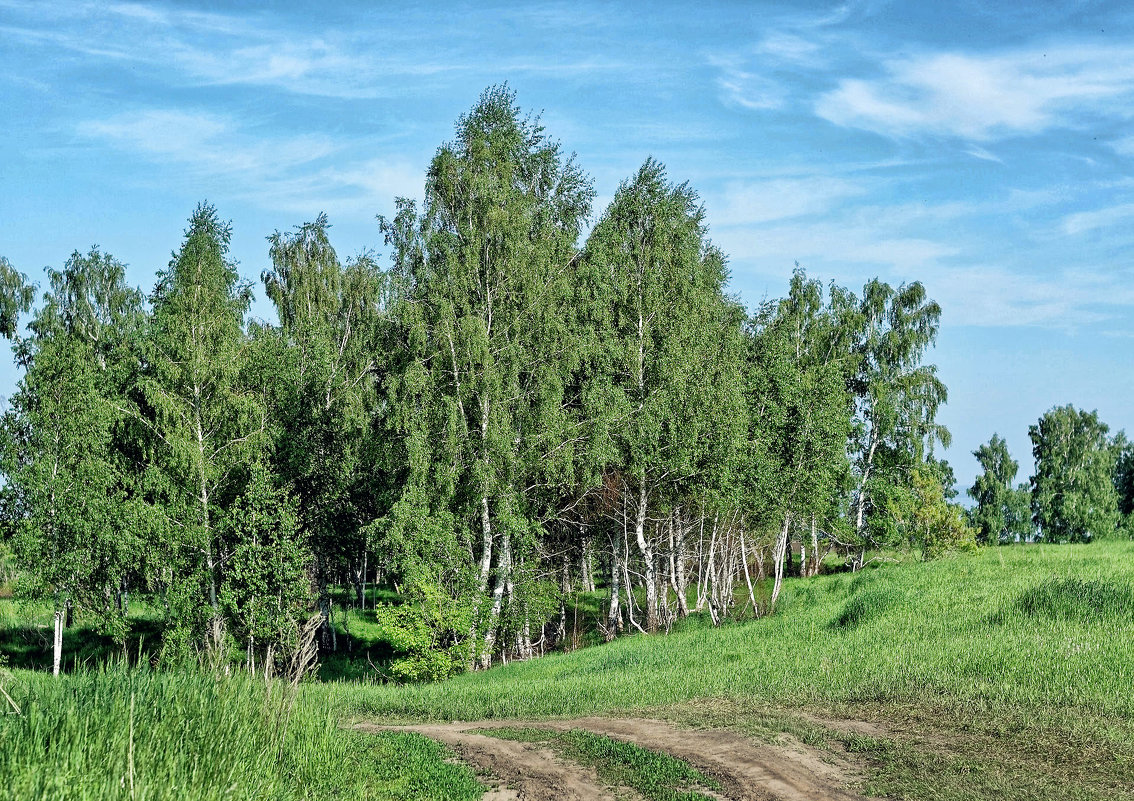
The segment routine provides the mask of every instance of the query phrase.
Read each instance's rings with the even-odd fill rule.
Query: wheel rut
[[[732,801],[860,801],[864,797],[851,788],[857,777],[853,766],[790,737],[776,744],[762,743],[728,730],[695,730],[678,728],[667,722],[653,719],[588,717],[568,720],[542,721],[515,721],[493,720],[396,726],[359,723],[361,730],[395,730],[416,732],[449,745],[465,762],[501,782],[484,797],[488,801],[550,801],[554,799],[610,799],[636,797],[622,788],[615,790],[604,785],[594,769],[562,759],[544,745],[497,738],[479,732],[502,727],[537,728],[559,731],[582,729],[670,755],[683,760],[720,783],[722,792],[704,794]]]

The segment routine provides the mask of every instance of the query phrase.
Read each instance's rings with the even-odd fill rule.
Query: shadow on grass
[[[63,640],[62,669],[68,671],[81,667],[90,667],[125,658],[130,663],[149,662],[160,652],[163,624],[157,619],[138,618],[130,621],[130,628],[124,643],[118,644],[109,636],[89,627],[76,625],[64,632]],[[6,659],[7,667],[37,671],[51,670],[52,664],[52,627],[40,624],[0,626],[0,654]]]

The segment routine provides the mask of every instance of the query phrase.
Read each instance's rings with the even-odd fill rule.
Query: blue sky
[[[386,4],[193,4],[0,1],[0,254],[42,283],[42,270],[95,243],[128,264],[130,280],[148,292],[198,200],[209,199],[234,225],[233,253],[251,281],[267,266],[266,235],[328,212],[341,256],[383,245],[374,220],[399,195],[419,198],[429,158],[486,86],[506,81],[594,178],[598,211],[649,154],[667,164],[671,178],[690,181],[704,200],[713,238],[730,256],[733,289],[749,305],[783,293],[796,260],[812,275],[857,289],[874,275],[893,283],[920,279],[944,309],[938,345],[931,355],[951,393],[941,418],[955,434],[948,456],[964,488],[978,469],[970,452],[997,431],[1007,439],[1025,480],[1032,466],[1026,428],[1047,408],[1068,402],[1098,412],[1115,429],[1134,429],[1134,10],[1125,3],[752,3]],[[11,394],[19,374],[0,368],[0,394]],[[261,290],[254,313],[271,316]]]

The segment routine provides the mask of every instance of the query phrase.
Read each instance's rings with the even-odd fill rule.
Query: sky
[[[244,278],[257,283],[268,262],[266,236],[328,213],[340,257],[384,248],[374,215],[392,213],[394,197],[421,198],[428,161],[486,87],[506,82],[595,182],[597,214],[649,155],[665,163],[672,181],[688,181],[704,202],[711,239],[729,255],[732,291],[749,307],[784,293],[796,261],[813,277],[858,291],[873,276],[895,284],[918,280],[943,308],[938,343],[928,356],[950,391],[940,418],[953,432],[948,458],[963,490],[979,470],[971,452],[995,432],[1005,437],[1026,481],[1032,467],[1027,427],[1056,404],[1097,410],[1113,430],[1134,430],[1134,5],[1118,2],[954,2],[512,3],[157,3],[0,0],[0,254],[43,286],[45,267],[61,267],[71,252],[96,244],[128,265],[128,280],[148,292],[176,249],[195,205],[207,199],[233,224],[232,253]],[[14,393],[19,372],[0,366],[0,396]],[[273,319],[261,288],[252,314]]]

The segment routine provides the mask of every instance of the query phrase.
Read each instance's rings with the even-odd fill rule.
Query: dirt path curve
[[[584,729],[671,755],[685,761],[720,782],[723,789],[722,797],[735,801],[859,801],[863,797],[847,787],[855,778],[851,766],[830,761],[832,757],[793,739],[783,744],[763,744],[729,731],[679,729],[664,721],[643,719],[618,719],[594,717],[559,721],[505,721],[497,720],[390,727],[361,724],[359,728],[374,730],[387,728],[414,731],[450,745],[469,763],[499,778],[516,794],[490,795],[485,798],[543,801],[553,799],[612,799],[612,793],[603,787],[592,769],[563,761],[542,746],[490,737],[470,730],[504,727],[535,727],[556,730]]]
[[[396,730],[416,732],[451,746],[464,762],[502,781],[500,786],[486,793],[484,801],[553,801],[560,798],[565,801],[612,800],[616,797],[599,781],[594,770],[559,758],[550,749],[534,744],[495,738],[468,730],[488,727],[481,723],[451,723],[391,727],[361,724],[356,727],[364,731]]]

